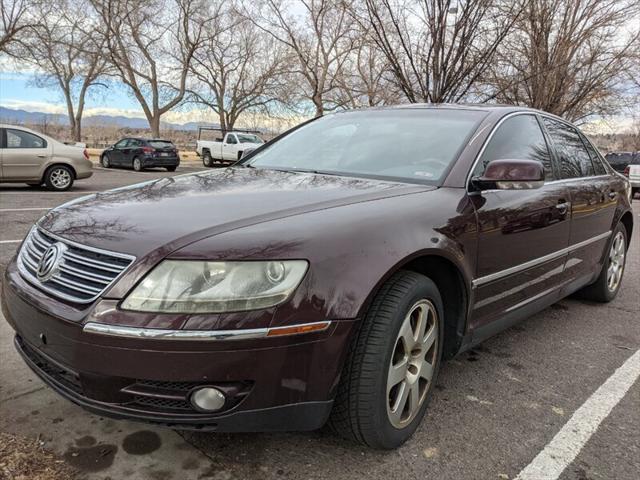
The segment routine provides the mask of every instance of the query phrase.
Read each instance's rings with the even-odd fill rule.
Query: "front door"
[[[124,149],[125,149],[129,139],[122,139],[114,145],[113,149],[109,153],[109,158],[112,165],[120,166],[124,165],[123,154]]]
[[[26,131],[16,129],[6,128],[4,131],[4,137],[2,159],[2,166],[3,178],[7,180],[28,180],[41,177],[41,168],[47,161],[51,154],[52,147],[46,140],[39,136]]]
[[[519,309],[539,299],[553,298],[559,294],[559,287],[565,282],[564,265],[570,232],[570,197],[566,185],[554,182],[558,177],[546,141],[536,116],[528,113],[510,116],[498,126],[484,148],[471,176],[481,176],[490,161],[498,159],[522,159],[539,161],[545,166],[545,185],[538,189],[524,190],[492,190],[473,194],[478,226],[478,236],[476,277],[473,283],[475,300],[471,318],[471,328],[477,328]]]
[[[605,246],[609,237],[617,204],[617,192],[612,187],[611,177],[606,170],[594,149],[579,133],[573,126],[559,120],[543,116],[543,123],[551,139],[556,155],[562,183],[568,188],[571,199],[572,225],[569,244],[569,255],[566,266],[568,277],[577,284],[583,284],[598,272]]]
[[[237,144],[238,142],[235,134],[227,134],[223,147],[222,152],[223,160],[237,160]]]

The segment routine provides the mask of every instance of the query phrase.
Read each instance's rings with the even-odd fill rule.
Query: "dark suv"
[[[640,152],[613,152],[605,155],[605,158],[610,165],[613,169],[620,173],[624,173],[627,166],[635,161],[640,161]]]
[[[163,167],[172,172],[176,170],[180,163],[180,158],[176,147],[171,141],[159,139],[124,138],[102,152],[100,159],[101,165],[105,168],[120,166],[132,168],[136,171],[141,171],[146,168],[157,167]]]

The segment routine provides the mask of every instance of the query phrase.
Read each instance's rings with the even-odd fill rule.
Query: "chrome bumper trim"
[[[280,330],[320,325],[324,325],[323,328],[313,330],[313,332],[320,332],[326,330],[330,325],[332,321],[324,321],[269,328],[249,329],[227,330],[181,330],[146,328],[110,325],[92,322],[85,324],[82,332],[87,333],[118,337],[141,339],[166,340],[212,341],[229,340],[244,340],[268,337],[270,332],[276,333]],[[280,334],[276,336],[297,335],[301,333],[292,333],[290,334]]]

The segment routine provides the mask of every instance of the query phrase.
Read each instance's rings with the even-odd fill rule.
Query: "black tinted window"
[[[6,129],[6,137],[7,143],[6,148],[45,148],[47,144],[44,139],[31,133],[19,130]]]
[[[560,173],[562,178],[571,178],[591,176],[595,175],[595,171],[589,154],[577,131],[572,127],[562,122],[551,119],[545,117],[543,120],[549,132],[559,157],[560,167]]]
[[[141,146],[142,142],[140,140],[134,139],[130,139],[127,145],[127,147],[137,147]]]
[[[525,160],[535,160],[544,164],[546,181],[554,179],[552,164],[546,142],[536,118],[532,115],[517,115],[506,120],[500,125],[491,138],[484,151],[478,164],[474,170],[473,176],[481,176],[490,161],[502,159]]]

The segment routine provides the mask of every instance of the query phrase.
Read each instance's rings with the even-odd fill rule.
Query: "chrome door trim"
[[[590,244],[609,237],[613,231],[609,231],[593,237],[565,248],[549,254],[509,268],[498,272],[474,279],[472,282],[472,288],[474,288],[510,275],[547,262],[557,258],[561,257]]]
[[[232,340],[243,340],[267,337],[270,332],[278,332],[278,330],[317,325],[324,325],[324,328],[313,330],[310,334],[324,331],[330,326],[331,321],[316,322],[267,328],[228,330],[186,330],[149,328],[112,325],[90,322],[84,325],[83,332],[87,333],[118,337],[123,337],[135,339],[168,340],[209,341]],[[296,335],[300,333],[292,333],[290,334],[279,334],[278,336]]]

